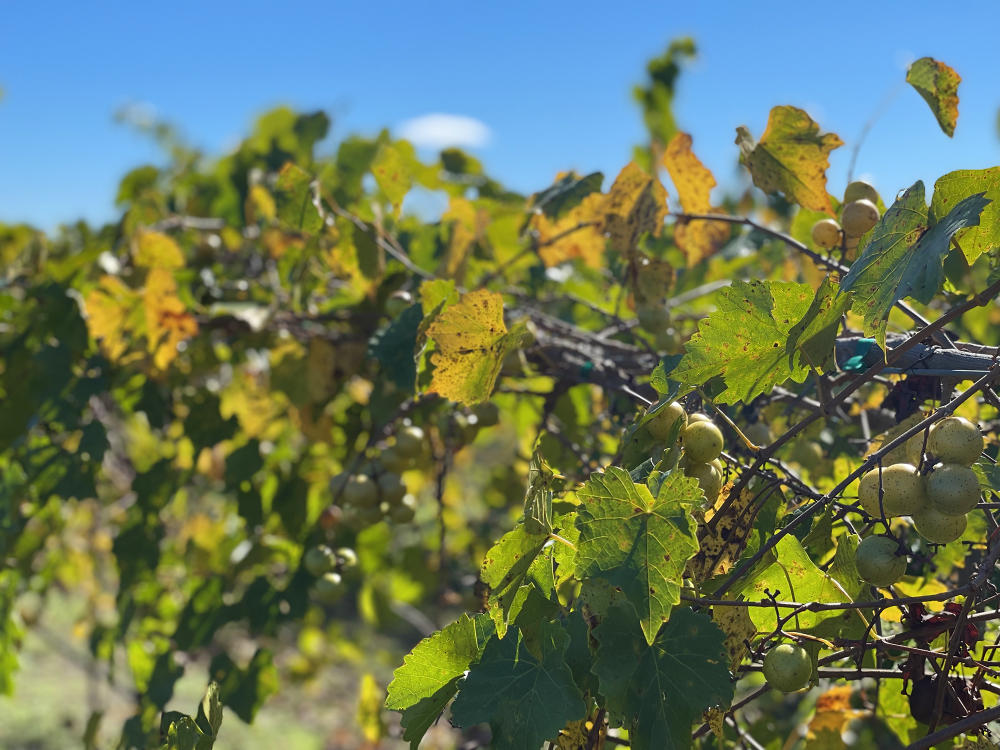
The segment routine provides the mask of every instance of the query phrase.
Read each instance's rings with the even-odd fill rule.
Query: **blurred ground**
[[[48,606],[39,627],[27,629],[19,656],[20,668],[14,677],[15,689],[13,696],[0,696],[0,747],[4,750],[70,750],[84,747],[82,739],[90,712],[98,708],[105,710],[97,748],[115,748],[123,723],[133,711],[125,658],[119,661],[120,672],[116,687],[89,673],[93,670],[85,639],[73,636],[73,623],[79,608],[70,600],[56,600]],[[351,664],[324,666],[314,680],[300,685],[284,683],[281,691],[264,704],[252,725],[247,725],[230,711],[225,712],[216,750],[247,750],[279,747],[283,750],[351,750],[407,747],[401,740],[386,738],[376,746],[366,744],[358,729],[356,719],[360,671]],[[203,665],[189,665],[167,708],[193,714],[204,691],[207,670]],[[456,746],[460,735],[443,721],[428,733],[422,748],[429,750],[449,750]],[[374,660],[370,666],[382,688],[391,677],[391,668]],[[398,736],[398,715],[389,711],[382,714],[389,732]]]

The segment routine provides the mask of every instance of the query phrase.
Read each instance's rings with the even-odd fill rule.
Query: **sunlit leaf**
[[[198,324],[194,317],[186,311],[185,304],[177,297],[177,287],[171,272],[161,268],[154,268],[149,273],[143,295],[143,302],[145,310],[148,344],[148,349],[153,355],[154,364],[158,369],[165,370],[178,354],[178,344],[195,335],[198,331]]]
[[[182,267],[185,261],[182,251],[172,238],[162,233],[150,231],[140,231],[135,238],[133,257],[135,264],[146,268],[155,268],[170,269]]]
[[[871,232],[869,242],[840,284],[842,290],[854,292],[854,310],[864,317],[867,332],[874,334],[880,346],[884,348],[887,319],[892,306],[900,299],[910,296],[926,304],[939,291],[943,278],[942,264],[952,236],[960,229],[978,225],[982,211],[990,201],[981,194],[970,195],[953,206],[949,213],[932,226],[928,228],[928,211],[924,197],[924,184],[918,181],[894,202]]]
[[[519,324],[509,333],[503,319],[503,305],[501,295],[483,290],[477,290],[462,296],[459,302],[444,309],[429,327],[427,333],[438,349],[430,357],[435,369],[428,390],[449,399],[467,404],[472,404],[489,399],[505,355],[522,344],[527,330]]]
[[[767,126],[761,139],[755,143],[748,129],[743,126],[738,127],[736,142],[741,152],[741,161],[750,171],[754,184],[766,193],[781,192],[790,200],[806,208],[833,215],[833,207],[826,189],[826,171],[829,166],[829,153],[844,142],[834,133],[821,134],[819,127],[805,111],[791,106],[776,106],[771,110]]]
[[[290,162],[281,169],[274,188],[277,218],[284,225],[294,230],[306,233],[316,233],[323,227],[323,219],[315,204],[311,176],[301,168]]]
[[[544,213],[536,214],[532,219],[532,227],[537,234],[538,254],[546,266],[553,266],[579,257],[589,268],[602,268],[603,256],[607,241],[604,235],[604,221],[607,196],[599,192],[592,192],[560,217],[553,219]]]
[[[403,199],[412,186],[412,178],[409,172],[407,164],[396,147],[390,143],[385,143],[380,148],[371,166],[371,170],[379,187],[389,200],[392,205],[394,213],[398,216]]]
[[[605,207],[605,228],[608,233],[612,250],[627,255],[635,250],[639,239],[644,232],[659,236],[668,210],[666,191],[657,178],[645,172],[636,163],[630,162],[619,174],[608,192]]]
[[[789,282],[737,281],[719,292],[717,311],[699,323],[699,330],[688,342],[684,358],[671,373],[671,378],[698,386],[717,376],[722,375],[727,388],[716,398],[723,403],[750,402],[754,397],[788,380],[802,383],[812,369],[824,370],[831,366],[837,321],[851,301],[844,295],[836,296],[831,285],[825,283],[816,294],[808,285]]]
[[[611,466],[603,473],[594,475],[576,492],[581,501],[576,522],[580,532],[576,561],[578,577],[600,576],[621,589],[637,612],[647,642],[652,643],[662,623],[667,621],[673,608],[680,600],[680,590],[686,563],[697,551],[696,526],[690,509],[703,497],[696,481],[677,471],[666,476],[655,498],[646,485],[634,483],[625,470]]]
[[[914,62],[907,71],[906,81],[914,87],[931,109],[941,128],[949,137],[953,136],[958,116],[958,88],[961,78],[954,70],[944,63],[929,57],[923,57]]]
[[[930,221],[935,224],[963,199],[976,194],[981,194],[991,202],[982,211],[978,225],[958,230],[954,236],[954,241],[961,249],[970,266],[985,252],[1000,246],[1000,166],[979,170],[959,170],[947,173],[935,182],[930,209]]]
[[[690,135],[679,132],[671,140],[663,153],[663,164],[669,173],[684,212],[691,214],[701,214],[714,212],[709,196],[716,183],[715,178],[691,150],[692,140]],[[715,252],[730,236],[729,224],[694,220],[679,222],[675,228],[675,240],[692,265]]]

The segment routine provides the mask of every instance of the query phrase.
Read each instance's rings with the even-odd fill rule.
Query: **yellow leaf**
[[[944,63],[929,57],[924,57],[914,62],[908,70],[906,79],[918,92],[930,107],[941,128],[949,137],[953,136],[958,116],[958,96],[957,91],[961,78],[953,69]]]
[[[724,643],[729,659],[730,670],[735,673],[749,649],[747,644],[756,634],[756,627],[751,619],[747,608],[742,606],[717,606],[713,608],[712,619],[724,633],[726,637]]]
[[[256,223],[260,219],[270,221],[276,218],[276,204],[274,198],[264,186],[259,184],[255,184],[250,187],[245,204],[246,224]]]
[[[717,184],[713,175],[691,151],[692,137],[685,133],[677,133],[665,149],[662,160],[677,191],[679,200],[685,213],[694,214],[711,213],[715,211],[710,203],[710,192]],[[715,252],[730,237],[730,226],[724,223],[694,220],[678,222],[675,231],[675,241],[692,265]]]
[[[706,520],[698,525],[699,552],[688,562],[686,574],[696,582],[702,582],[714,576],[727,573],[739,558],[749,539],[761,503],[755,502],[759,496],[748,487],[743,489],[739,497],[729,500],[729,486],[723,488],[715,507],[706,512]]]
[[[367,673],[362,676],[359,692],[359,698],[357,716],[358,724],[366,741],[373,745],[379,742],[385,735],[385,727],[381,714],[384,698],[383,693],[372,674]]]
[[[640,236],[646,231],[658,237],[667,213],[667,192],[657,178],[646,173],[634,162],[630,162],[618,175],[607,196],[605,205],[606,229],[610,237],[612,249],[619,253],[630,254],[636,249]]]
[[[538,254],[545,265],[550,267],[579,257],[590,268],[601,268],[606,241],[603,230],[605,206],[608,197],[598,191],[585,197],[579,204],[555,221],[541,212],[535,215],[531,223],[536,232],[539,246]]]
[[[466,404],[478,403],[489,397],[506,353],[519,345],[525,336],[523,326],[508,334],[503,318],[503,305],[501,295],[484,290],[477,290],[462,296],[458,302],[444,309],[428,328],[428,335],[438,348],[430,358],[435,370],[428,390],[449,399]]]
[[[820,134],[819,127],[805,111],[791,106],[776,106],[771,111],[766,129],[759,142],[755,143],[748,129],[743,126],[738,127],[736,142],[741,152],[741,161],[750,171],[754,184],[766,193],[782,192],[789,200],[809,209],[834,215],[832,203],[826,189],[826,171],[829,166],[829,153],[844,143],[833,133]]]
[[[843,742],[841,735],[851,721],[867,714],[864,710],[852,708],[850,701],[853,690],[850,685],[841,685],[832,688],[817,698],[814,716],[808,725],[807,738],[810,747],[835,749],[848,746]]]
[[[449,278],[462,279],[465,264],[470,248],[479,236],[484,223],[476,208],[472,202],[462,198],[451,197],[447,211],[442,216],[442,223],[450,223],[451,230],[450,237],[443,264],[443,275]]]
[[[186,312],[184,304],[177,296],[176,284],[170,271],[160,268],[154,268],[149,273],[143,296],[143,300],[146,317],[147,347],[152,354],[155,368],[162,370],[167,368],[177,355],[179,343],[195,335],[199,328],[193,316]]]
[[[132,327],[129,319],[138,302],[138,294],[129,288],[119,279],[113,276],[103,276],[96,287],[89,292],[85,301],[88,328],[91,336],[98,341],[106,356],[112,361],[118,361],[130,347],[125,337],[126,332]]]
[[[182,251],[172,238],[159,232],[140,230],[137,234],[134,242],[133,259],[136,265],[147,268],[155,268],[170,269],[183,267],[185,263]]]

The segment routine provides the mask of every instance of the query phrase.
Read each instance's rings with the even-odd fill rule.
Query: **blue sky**
[[[46,228],[81,217],[96,221],[112,219],[117,181],[128,168],[163,159],[150,141],[112,120],[115,110],[128,103],[143,103],[176,124],[192,143],[214,154],[234,145],[260,112],[276,104],[325,109],[334,117],[333,141],[353,131],[374,132],[386,125],[398,133],[406,121],[436,112],[473,118],[488,129],[489,139],[473,150],[497,178],[524,193],[541,189],[562,169],[603,170],[609,179],[628,161],[632,145],[643,140],[643,126],[630,92],[644,77],[644,63],[678,35],[694,36],[700,56],[682,76],[675,110],[681,127],[694,136],[694,150],[725,185],[735,183],[735,126],[745,124],[759,137],[773,104],[803,106],[824,129],[838,133],[847,144],[833,153],[829,178],[833,193],[844,187],[851,150],[865,122],[889,99],[860,153],[857,173],[869,176],[886,197],[922,178],[929,185],[947,170],[1000,165],[997,112],[1000,102],[1000,57],[996,53],[1000,3],[864,2],[652,3],[526,2],[301,2],[7,3],[0,68],[0,222],[27,221]],[[947,62],[963,76],[955,138],[947,139],[916,92],[901,84],[907,63],[926,54]]]

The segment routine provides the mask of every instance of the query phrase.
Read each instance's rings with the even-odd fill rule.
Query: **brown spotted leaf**
[[[427,335],[436,344],[436,351],[430,356],[434,371],[428,390],[451,400],[466,404],[478,403],[488,398],[492,390],[506,354],[521,345],[528,334],[524,324],[519,324],[509,333],[503,319],[502,295],[484,290],[477,290],[462,296],[459,302],[445,308],[428,328]]]
[[[635,162],[631,162],[620,172],[608,193],[605,208],[605,227],[610,239],[611,247],[614,251],[628,255],[634,251],[642,234],[648,232],[658,237],[667,213],[667,192],[658,179],[642,170]]]
[[[697,583],[706,581],[713,577],[728,573],[742,554],[747,544],[762,503],[758,502],[758,493],[745,487],[738,497],[730,500],[728,488],[723,488],[714,508],[707,510],[704,521],[700,523],[697,533],[699,548],[697,554],[689,561],[685,575]]]
[[[737,128],[736,144],[741,148],[741,162],[749,169],[754,184],[768,194],[781,192],[790,200],[808,209],[834,214],[832,203],[826,189],[826,171],[829,166],[829,153],[844,142],[834,133],[820,133],[819,127],[805,111],[791,106],[776,106],[771,111],[766,129],[760,140],[755,143],[748,129],[742,126]]]
[[[906,82],[913,86],[930,107],[941,128],[949,137],[953,136],[958,116],[958,96],[957,91],[961,78],[953,69],[944,63],[926,56],[914,62],[907,71]]]

